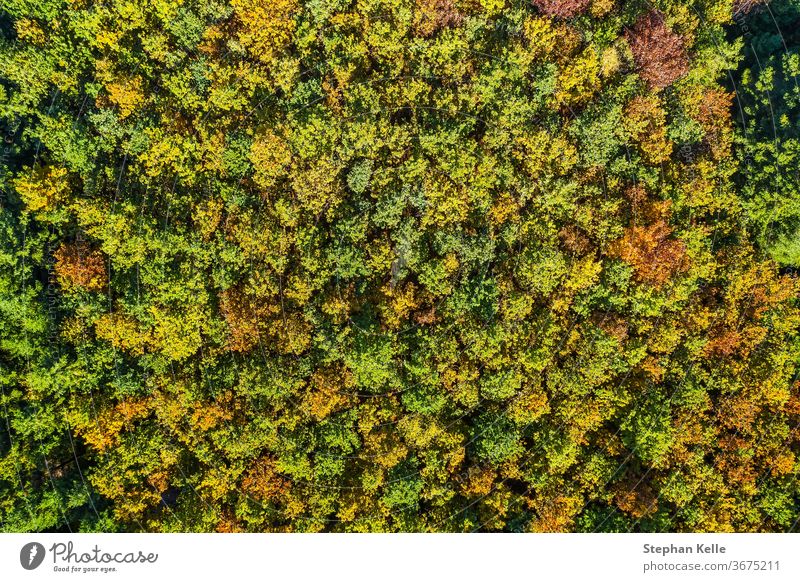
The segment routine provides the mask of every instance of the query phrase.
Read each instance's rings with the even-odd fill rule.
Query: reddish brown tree
[[[55,253],[55,271],[59,284],[66,290],[78,288],[90,291],[99,291],[105,288],[107,281],[107,277],[104,257],[100,251],[93,250],[84,242],[80,241],[72,244],[62,244]]]
[[[630,476],[624,480],[612,486],[611,489],[614,493],[614,500],[618,508],[633,517],[638,519],[656,512],[658,505],[658,497],[653,490],[648,481],[642,478]]]
[[[586,11],[592,0],[532,0],[532,2],[537,9],[545,15],[564,19],[573,17]]]
[[[689,63],[686,48],[683,37],[669,29],[662,14],[657,11],[652,11],[638,19],[633,28],[625,34],[634,57],[639,74],[649,85],[651,89],[662,89],[668,86],[687,73],[689,68]]]
[[[720,158],[729,156],[733,137],[733,127],[730,112],[734,94],[717,89],[706,89],[689,100],[690,115],[698,121],[706,132],[705,139],[715,157]]]
[[[263,329],[270,316],[275,314],[278,309],[267,301],[256,301],[250,296],[243,292],[241,288],[233,287],[220,294],[220,309],[229,328],[228,349],[239,352],[247,352],[255,347],[263,336]]]
[[[278,471],[274,460],[268,456],[262,456],[254,462],[247,472],[242,481],[242,490],[247,494],[259,501],[265,501],[272,500],[286,494],[290,488],[290,482],[285,479]]]
[[[638,147],[647,163],[658,164],[668,160],[672,152],[673,144],[667,137],[666,116],[660,100],[656,97],[635,96],[625,107],[625,126],[631,139]]]
[[[626,229],[623,237],[610,245],[608,254],[622,259],[633,267],[636,277],[640,281],[657,287],[661,286],[674,275],[686,271],[689,265],[685,244],[679,239],[671,238],[672,229],[663,218],[648,226],[633,226]]]
[[[460,13],[452,0],[416,0],[415,26],[418,32],[424,36],[429,36],[441,29],[460,25],[463,20],[463,15]]]
[[[768,0],[735,0],[733,4],[733,12],[734,16],[737,16],[749,13],[751,11],[757,7],[764,6],[768,4]]]

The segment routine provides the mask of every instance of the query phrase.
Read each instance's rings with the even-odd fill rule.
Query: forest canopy
[[[800,517],[800,412],[797,268],[800,264],[800,0],[356,0],[4,0],[0,14],[0,358],[0,531],[317,532],[438,531],[461,532],[791,531]]]

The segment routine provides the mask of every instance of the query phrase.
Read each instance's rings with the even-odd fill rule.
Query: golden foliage
[[[18,18],[14,24],[17,36],[20,41],[25,41],[38,46],[43,45],[46,39],[46,35],[39,23],[32,19],[24,18]]]
[[[152,344],[152,337],[150,331],[142,329],[142,325],[131,317],[117,312],[102,315],[95,323],[95,332],[98,338],[108,341],[116,348],[121,349],[133,355],[143,355]]]
[[[292,158],[292,154],[285,141],[272,131],[263,131],[257,135],[252,144],[249,156],[254,168],[253,180],[260,188],[267,190],[274,187],[280,177],[284,176]]]
[[[403,324],[407,322],[411,313],[418,308],[419,303],[416,286],[412,283],[407,283],[398,287],[394,287],[390,285],[384,286],[383,293],[387,300],[388,300],[383,309],[384,319],[388,328],[394,330],[399,329]]]
[[[52,210],[66,201],[69,193],[68,174],[65,168],[57,166],[45,166],[37,165],[31,168],[26,168],[14,182],[16,190],[29,211],[47,211]]]
[[[222,219],[224,204],[219,198],[209,198],[196,205],[193,218],[197,226],[204,241],[210,240],[213,234],[217,229]]]
[[[585,102],[592,98],[601,87],[601,61],[593,48],[589,47],[575,57],[563,68],[558,77],[558,83],[555,98],[558,105],[575,106]]]
[[[625,131],[637,145],[648,163],[657,164],[668,160],[672,152],[673,144],[667,137],[666,122],[666,115],[659,98],[655,96],[650,97],[636,96],[625,107],[624,125]]]
[[[267,456],[264,456],[257,459],[247,470],[242,481],[242,490],[248,495],[260,502],[266,502],[276,500],[290,492],[291,482],[280,475],[273,459]]]
[[[73,412],[70,417],[77,434],[83,438],[87,444],[98,451],[103,452],[116,445],[120,434],[124,428],[133,428],[132,423],[148,416],[152,410],[152,402],[147,397],[133,400],[124,400],[109,408],[103,409],[95,418],[85,418]]]
[[[532,522],[531,531],[539,533],[555,533],[568,531],[576,513],[579,511],[582,505],[582,501],[579,497],[562,494],[558,494],[550,497],[546,497],[535,499],[532,504],[539,516]]]
[[[129,116],[139,108],[145,100],[143,81],[140,77],[126,75],[112,70],[109,61],[102,60],[97,62],[97,77],[104,85],[108,95],[98,96],[97,101],[98,106],[109,104],[118,107],[120,119],[124,119]]]
[[[351,371],[343,367],[332,367],[318,370],[312,374],[302,405],[303,410],[315,420],[319,421],[345,406],[353,403],[354,398],[350,392],[354,384]]]
[[[370,461],[375,463],[384,468],[390,468],[396,465],[408,455],[409,451],[408,447],[398,438],[397,432],[390,427],[384,427],[369,433],[364,438],[364,449],[366,454]]]
[[[188,309],[179,311],[159,306],[150,306],[150,312],[155,323],[152,334],[153,342],[153,347],[172,360],[178,361],[183,360],[195,354],[200,348],[202,344],[201,330],[207,318],[200,309]]]
[[[447,177],[436,174],[425,179],[424,189],[427,206],[422,222],[423,226],[433,225],[442,226],[463,222],[467,217],[471,206],[467,189],[455,183]]]
[[[285,49],[291,41],[295,26],[294,18],[299,8],[298,0],[232,0],[231,4],[235,14],[240,23],[238,38],[254,57],[265,63],[269,63]]]

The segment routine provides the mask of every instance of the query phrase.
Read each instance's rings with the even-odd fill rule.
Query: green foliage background
[[[800,3],[788,0],[745,8],[728,0],[588,1],[452,0],[109,0],[3,0],[0,16],[0,115],[4,136],[0,170],[0,529],[10,531],[790,531],[800,516],[797,280],[792,273],[800,263],[800,87]]]

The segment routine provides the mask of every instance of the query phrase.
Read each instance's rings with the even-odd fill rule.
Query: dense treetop
[[[0,15],[0,113],[5,135],[0,183],[0,529],[13,531],[788,531],[800,515],[798,362],[800,231],[800,3],[667,0],[651,3],[615,0],[106,0],[5,0]]]

